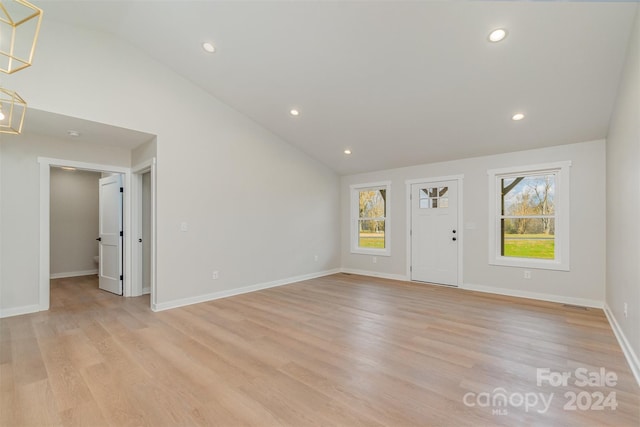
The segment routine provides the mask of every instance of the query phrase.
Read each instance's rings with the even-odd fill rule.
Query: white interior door
[[[99,288],[119,295],[123,293],[122,269],[123,261],[122,243],[123,241],[121,175],[117,174],[99,180]]]
[[[412,184],[411,189],[411,280],[458,286],[458,253],[459,241],[458,218],[458,194],[457,181],[447,181]]]

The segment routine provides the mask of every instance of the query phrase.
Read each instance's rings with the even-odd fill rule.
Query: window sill
[[[352,254],[372,255],[377,256],[390,256],[390,250],[386,249],[372,249],[360,248],[354,249],[352,248],[350,252]]]
[[[558,261],[554,261],[538,259],[533,259],[510,257],[497,257],[488,261],[490,265],[514,267],[537,269],[561,271],[570,271],[569,264]]]

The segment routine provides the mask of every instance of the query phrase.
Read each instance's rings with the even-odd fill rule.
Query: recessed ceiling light
[[[502,41],[507,35],[507,31],[504,29],[501,28],[493,30],[488,37],[489,41],[493,42],[497,42]]]
[[[522,113],[517,113],[512,116],[512,120],[517,121],[521,120],[526,116]]]
[[[210,53],[214,53],[216,49],[214,45],[212,43],[208,42],[204,42],[202,45],[202,47],[206,52]]]
[[[296,109],[291,109],[290,112],[291,115],[294,116],[299,116],[300,112]]]
[[[61,169],[69,171],[74,171],[77,169],[73,167],[61,167]]]
[[[352,151],[349,149],[345,149],[344,152],[344,154],[348,155],[352,154]]]
[[[80,132],[79,132],[75,130],[68,130],[67,132],[69,136],[74,137],[79,137],[81,135]]]

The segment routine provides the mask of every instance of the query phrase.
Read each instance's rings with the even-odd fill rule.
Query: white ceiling
[[[134,45],[341,174],[361,172],[605,138],[636,10],[637,3],[585,2],[519,2],[237,1],[160,1],[96,2],[32,1],[45,10],[45,17],[108,32]],[[499,44],[488,43],[488,32],[497,27],[508,28],[509,36]],[[212,55],[203,53],[201,42],[214,41],[218,51]],[[516,111],[527,114],[519,123],[510,119]],[[287,113],[295,106],[301,115],[294,118]],[[352,156],[343,155],[344,148],[352,148]]]
[[[61,139],[122,148],[130,150],[154,138],[156,136],[146,133],[122,128],[86,120],[29,108],[26,114],[23,130],[23,134],[35,134],[52,136]],[[78,137],[69,136],[69,131],[75,131],[79,133]]]

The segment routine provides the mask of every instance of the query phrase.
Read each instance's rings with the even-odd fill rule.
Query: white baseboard
[[[142,291],[142,295],[150,294],[151,290],[150,287],[143,287]]]
[[[285,285],[306,280],[317,278],[339,273],[341,269],[333,269],[314,273],[297,276],[279,280],[252,285],[234,289],[216,292],[208,294],[176,300],[156,304],[152,304],[152,310],[156,312],[209,301],[261,290]]]
[[[409,280],[406,275],[402,275],[382,273],[371,271],[354,269],[342,268],[339,272],[350,274],[360,275],[365,276],[382,278],[394,280],[405,281]]]
[[[604,310],[605,314],[620,345],[627,361],[639,386],[640,384],[640,360],[634,351],[621,328],[609,306],[605,303]]]
[[[5,309],[0,309],[0,318],[4,318],[9,317],[26,314],[32,313],[40,311],[40,306],[37,304],[33,305],[18,307],[11,308]]]
[[[559,303],[595,308],[604,308],[604,302],[602,301],[588,299],[569,297],[557,295],[516,290],[465,283],[459,287],[463,289],[501,295],[526,298]]]
[[[90,275],[94,275],[98,274],[98,269],[93,269],[91,270],[87,270],[70,272],[56,273],[50,275],[50,279],[55,279],[72,277],[76,277]]]

